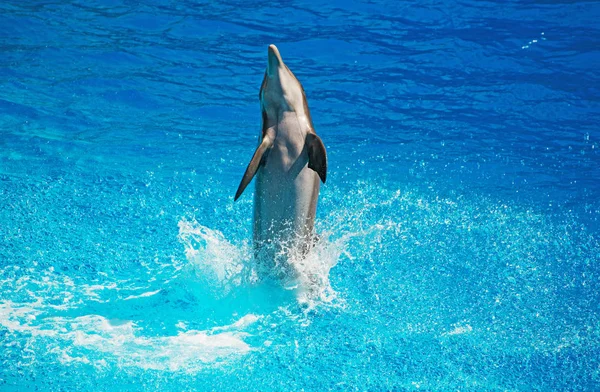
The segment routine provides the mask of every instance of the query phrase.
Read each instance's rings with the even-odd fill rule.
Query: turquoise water
[[[600,129],[600,6],[595,2],[429,2],[286,2],[252,5],[247,2],[5,2],[0,5],[0,390],[369,390],[592,391],[600,389]],[[251,251],[252,186],[236,204],[232,198],[254,149],[260,126],[258,95],[269,43],[277,44],[286,63],[304,85],[316,130],[328,148],[328,181],[322,188],[316,224],[322,240],[303,266],[318,285],[311,290],[257,282]]]

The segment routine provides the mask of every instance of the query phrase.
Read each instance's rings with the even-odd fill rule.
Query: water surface
[[[599,237],[600,185],[600,6],[595,2],[466,1],[459,2],[272,2],[259,5],[246,2],[4,2],[0,11],[0,390],[15,390],[458,390],[507,391],[600,389]],[[232,197],[255,147],[260,125],[258,94],[270,43],[277,44],[285,61],[305,86],[316,130],[328,148],[328,183],[322,187],[316,226],[324,239],[307,261],[307,268],[319,278],[319,290],[310,293],[255,282],[251,254],[252,185],[236,204]]]

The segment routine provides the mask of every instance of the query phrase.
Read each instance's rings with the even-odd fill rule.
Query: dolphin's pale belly
[[[305,252],[308,244],[312,243],[312,237],[314,233],[314,222],[320,183],[319,177],[315,171],[308,168],[308,154],[302,143],[299,148],[297,142],[288,142],[286,136],[292,136],[292,132],[286,133],[280,123],[280,128],[277,139],[267,157],[264,165],[257,171],[254,210],[254,235],[255,249],[261,252],[263,257],[274,258],[276,254],[286,254],[288,257],[290,252]],[[299,131],[294,135],[302,135]]]

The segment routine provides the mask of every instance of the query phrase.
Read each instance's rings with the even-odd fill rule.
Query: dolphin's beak
[[[267,73],[270,77],[274,76],[278,68],[283,65],[283,61],[279,52],[275,45],[271,44],[268,48],[268,56]]]

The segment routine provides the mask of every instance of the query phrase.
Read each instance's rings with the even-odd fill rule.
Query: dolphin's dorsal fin
[[[243,177],[236,192],[234,200],[235,202],[239,198],[247,186],[251,181],[255,175],[262,161],[262,159],[266,151],[273,145],[274,139],[270,133],[266,133],[261,143],[256,150],[250,162],[247,167]]]
[[[321,139],[315,134],[309,133],[306,138],[306,144],[309,158],[308,167],[316,172],[319,176],[322,182],[325,183],[326,179],[327,171],[327,159],[325,147]]]

